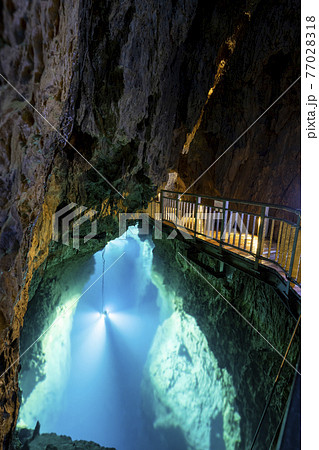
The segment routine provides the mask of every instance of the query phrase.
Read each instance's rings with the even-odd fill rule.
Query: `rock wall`
[[[188,121],[188,131],[198,127],[195,135],[189,137],[184,148],[184,153],[180,158],[176,169],[186,188],[195,180],[246,130],[251,126],[254,122],[300,75],[300,29],[299,25],[300,5],[299,1],[248,2],[243,14],[234,24],[216,58],[217,72],[206,102],[196,124]],[[300,81],[299,81],[208,171],[192,188],[189,192],[207,193],[236,198],[275,203],[300,208]]]
[[[152,193],[151,185],[163,186],[170,172],[175,172],[180,186],[187,186],[299,75],[299,2],[294,0],[271,1],[207,2],[203,0],[151,1],[139,0],[109,1],[101,0],[43,1],[3,0],[0,11],[0,72],[75,147],[71,147],[0,77],[1,128],[0,133],[1,156],[0,275],[0,371],[5,373],[0,379],[1,441],[7,449],[16,421],[19,404],[17,393],[17,365],[12,365],[19,355],[19,337],[28,300],[28,291],[33,274],[44,264],[49,252],[53,212],[71,201],[100,210],[99,237],[83,252],[91,253],[117,233],[117,223],[113,216],[123,207],[133,210],[146,204]],[[204,178],[194,186],[194,190],[299,206],[299,89],[297,84]],[[130,193],[124,206],[120,197],[73,148],[75,148],[121,192]],[[73,257],[75,252],[52,247],[57,259]],[[114,214],[106,216],[105,209]]]
[[[1,372],[0,387],[1,404],[0,409],[0,441],[7,449],[15,425],[19,405],[17,393],[17,361],[19,357],[19,335],[27,305],[27,298],[22,292],[23,285],[27,287],[31,278],[32,268],[41,264],[46,256],[45,245],[48,239],[48,234],[43,226],[44,222],[49,230],[49,211],[56,208],[58,201],[58,195],[47,197],[45,204],[44,195],[47,188],[54,155],[57,150],[56,143],[51,127],[36,113],[23,100],[2,78],[0,82],[1,127],[0,134],[1,156],[0,164],[1,168],[0,265],[0,332],[1,336],[0,353],[0,368]],[[0,71],[22,94],[31,103],[55,126],[59,126],[59,121],[68,93],[73,73],[78,34],[77,3],[71,1],[64,5],[58,1],[38,2],[12,1],[1,2],[0,29]],[[28,256],[33,232],[37,239]],[[43,205],[42,219],[38,220]],[[26,274],[29,266],[30,274]]]

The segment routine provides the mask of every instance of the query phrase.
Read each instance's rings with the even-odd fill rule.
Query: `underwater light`
[[[108,310],[104,310],[101,315],[101,316],[105,318],[109,317],[109,313]]]

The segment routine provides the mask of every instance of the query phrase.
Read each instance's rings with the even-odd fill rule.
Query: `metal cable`
[[[102,252],[103,267],[102,272],[102,289],[101,306],[101,314],[103,314],[104,304],[103,305],[104,299],[104,293],[105,285],[104,281],[105,263],[105,246]]]

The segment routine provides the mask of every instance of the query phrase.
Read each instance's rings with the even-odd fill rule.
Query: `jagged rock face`
[[[194,318],[182,312],[175,311],[158,329],[148,356],[143,384],[144,394],[148,399],[154,418],[154,428],[163,430],[181,428],[188,449],[205,450],[215,447],[216,442],[221,443],[223,438],[226,449],[236,449],[240,441],[240,417],[235,408],[236,393],[232,383],[232,379],[225,369],[220,369],[216,359],[209,349],[206,338],[200,330]],[[221,420],[222,425],[218,424],[219,415]]]
[[[283,2],[251,2],[228,36],[225,47],[218,55],[216,62],[223,66],[219,76],[215,77],[213,90],[203,109],[203,113],[198,129],[185,154],[179,161],[178,172],[187,187],[229,147],[300,75],[300,51],[299,47],[300,29],[298,22],[300,15],[300,1],[290,0]],[[191,191],[243,199],[280,204],[300,208],[300,80],[195,184]]]
[[[133,210],[147,201],[151,194],[150,184],[164,185],[171,170],[177,172],[180,186],[188,185],[298,76],[299,2],[292,0],[281,2],[206,2],[202,0],[132,1],[76,0],[64,2],[58,0],[40,1],[4,0],[0,6],[0,72],[121,192],[131,192],[126,205]],[[71,202],[99,208],[104,199],[113,211],[121,199],[71,147],[1,79],[0,84],[1,120],[0,142],[1,148],[0,283],[0,371],[8,370],[1,380],[1,426],[0,439],[7,446],[16,421],[18,410],[16,365],[9,367],[18,357],[20,332],[28,300],[28,290],[33,274],[45,261],[49,253],[53,214],[59,206]],[[299,206],[298,87],[291,90],[257,126],[195,186],[194,190]],[[116,223],[111,217],[99,221],[101,236],[84,252],[91,253],[117,234]],[[200,117],[200,123],[187,152],[183,150],[187,134],[191,132]],[[73,257],[74,253],[55,246],[54,250],[61,260]]]
[[[0,353],[0,374],[7,370],[0,380],[1,389],[0,424],[0,441],[7,447],[18,414],[17,382],[17,363],[10,367],[19,357],[19,336],[28,300],[21,295],[21,289],[26,281],[27,260],[31,237],[42,207],[50,169],[56,148],[52,134],[52,130],[45,121],[30,108],[17,93],[1,79],[0,95],[1,115],[1,128],[0,135],[1,155],[0,164],[1,168],[0,263],[0,332],[1,336]],[[63,8],[59,1],[41,2],[8,1],[1,2],[0,23],[0,71],[54,126],[58,126],[59,120],[68,92],[72,75],[77,37],[77,15],[76,2],[67,2]],[[46,233],[42,230],[39,235],[33,254],[29,254],[29,267],[39,265],[45,258],[44,244],[46,240]],[[47,198],[46,204],[49,208],[44,212],[44,219],[48,219],[48,210],[56,208],[58,202],[58,196]]]

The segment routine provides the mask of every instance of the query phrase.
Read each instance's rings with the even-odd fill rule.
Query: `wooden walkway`
[[[155,220],[162,220],[167,225],[200,240],[242,257],[253,262],[257,271],[260,264],[276,270],[287,284],[287,289],[291,288],[301,297],[301,254],[300,211],[277,205],[265,204],[203,196],[162,190],[158,199],[150,203],[146,212]]]

